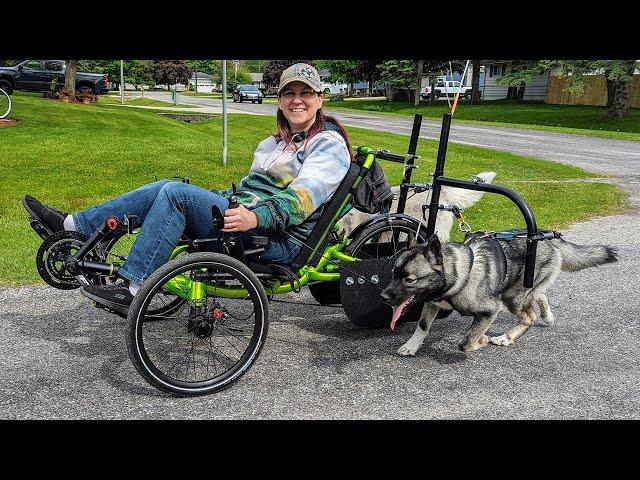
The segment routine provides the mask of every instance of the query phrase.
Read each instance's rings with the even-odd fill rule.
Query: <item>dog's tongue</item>
[[[393,311],[392,320],[390,326],[391,330],[394,330],[396,322],[397,322],[403,311],[406,305],[410,302],[411,298],[412,297],[409,297],[396,307],[395,307]]]

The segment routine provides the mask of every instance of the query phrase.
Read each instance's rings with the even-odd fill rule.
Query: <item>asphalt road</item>
[[[533,155],[609,174],[632,195],[632,206],[627,213],[580,223],[563,232],[567,240],[585,244],[604,243],[618,247],[621,262],[575,273],[563,272],[550,291],[550,303],[557,319],[554,328],[536,324],[511,347],[493,346],[468,354],[459,351],[456,344],[472,320],[455,314],[435,322],[426,343],[415,358],[395,356],[395,350],[411,336],[414,324],[399,324],[396,329],[362,330],[352,326],[340,308],[317,305],[306,291],[279,297],[271,304],[269,336],[261,355],[252,368],[228,390],[210,396],[184,399],[164,394],[143,382],[126,355],[125,320],[92,307],[77,291],[65,292],[46,287],[0,289],[0,419],[636,419],[640,418],[640,337],[638,319],[640,312],[640,264],[638,232],[640,228],[640,149],[637,143],[511,129],[454,126],[451,140]],[[378,116],[346,115],[339,114],[346,124],[358,121],[381,130],[409,132],[411,121]],[[515,321],[509,314],[501,314],[489,333],[495,334],[504,332]],[[423,135],[438,137],[439,125],[424,124]],[[268,105],[244,105],[240,108],[264,108]]]

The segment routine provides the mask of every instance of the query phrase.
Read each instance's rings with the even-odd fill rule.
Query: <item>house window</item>
[[[489,76],[491,77],[504,75],[505,69],[506,64],[492,64],[490,67],[490,72]]]

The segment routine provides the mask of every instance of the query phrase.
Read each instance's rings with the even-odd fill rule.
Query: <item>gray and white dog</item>
[[[392,330],[403,311],[414,302],[426,302],[414,334],[397,352],[401,356],[414,355],[423,343],[439,308],[454,309],[464,316],[474,316],[471,327],[459,345],[462,350],[470,352],[491,344],[509,346],[536,321],[533,306],[536,302],[540,306],[541,319],[548,325],[554,324],[546,293],[561,271],[575,271],[617,261],[616,248],[600,245],[579,245],[560,239],[538,241],[533,288],[523,288],[523,282],[526,239],[501,240],[474,237],[467,244],[454,242],[442,244],[435,233],[426,244],[413,246],[399,256],[394,265],[391,282],[381,294],[382,300],[394,307],[391,325]],[[510,311],[518,318],[518,325],[501,335],[489,338],[486,333],[502,309]]]

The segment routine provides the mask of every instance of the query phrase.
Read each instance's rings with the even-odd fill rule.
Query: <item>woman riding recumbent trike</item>
[[[316,295],[333,296],[341,289],[347,309],[356,310],[357,299],[345,289],[355,274],[356,283],[363,280],[349,266],[363,260],[388,256],[401,249],[418,233],[420,241],[424,241],[419,220],[398,213],[375,216],[348,236],[340,231],[337,222],[351,208],[354,194],[368,177],[376,158],[413,163],[415,155],[396,155],[385,151],[359,147],[349,171],[331,198],[324,206],[322,214],[297,256],[289,265],[259,263],[266,238],[253,236],[250,242],[243,242],[239,235],[226,233],[217,238],[182,239],[168,261],[144,281],[127,310],[95,304],[129,319],[127,341],[130,358],[143,377],[156,388],[182,395],[209,394],[228,386],[247,370],[256,359],[266,339],[268,328],[268,297],[297,290],[309,284],[312,288],[331,284],[333,294],[325,290]],[[137,234],[135,218],[125,217],[124,223],[111,217],[88,238],[77,232],[63,231],[48,235],[35,218],[30,221],[44,239],[35,259],[39,273],[48,284],[61,289],[71,289],[93,284],[103,285],[113,282]],[[392,308],[379,304],[388,311],[383,318],[369,317],[371,327],[388,324]],[[214,207],[212,214],[214,222],[221,222],[221,212]],[[360,315],[351,320],[362,326],[368,325]],[[218,253],[210,252],[212,244],[218,244]],[[386,234],[388,243],[378,242]],[[369,278],[365,284],[374,286]]]
[[[438,210],[447,207],[439,204],[441,185],[506,195],[519,207],[527,224],[527,247],[524,277],[525,286],[532,280],[536,241],[543,239],[527,204],[511,190],[495,185],[486,185],[477,179],[470,182],[443,177],[446,146],[450,118],[445,115],[433,184],[410,183],[421,118],[416,114],[408,155],[400,155],[364,147],[356,147],[356,159],[333,195],[323,207],[322,214],[296,257],[288,265],[259,263],[259,256],[264,249],[265,237],[253,237],[245,245],[237,234],[223,234],[215,238],[183,239],[173,252],[170,260],[147,277],[127,310],[110,309],[115,313],[128,318],[127,347],[132,363],[148,382],[159,389],[181,395],[196,395],[212,393],[229,386],[249,369],[260,353],[268,332],[268,297],[294,291],[308,285],[319,303],[341,302],[347,316],[355,325],[376,327],[389,325],[393,308],[380,302],[380,293],[389,281],[395,256],[413,241],[425,242],[434,231]],[[88,238],[76,232],[62,231],[46,237],[37,255],[38,270],[44,281],[57,288],[70,289],[85,285],[111,283],[127,257],[126,243],[136,234],[128,218],[123,223],[111,217]],[[404,163],[405,169],[397,212],[375,215],[347,236],[336,223],[352,206],[354,194],[374,167],[376,158]],[[409,190],[420,191],[432,190],[427,226],[421,220],[404,214],[404,201]],[[404,321],[417,320],[422,308],[418,303],[402,317]],[[212,208],[213,222],[221,222],[221,211]],[[212,244],[218,244],[218,253],[209,251]]]

